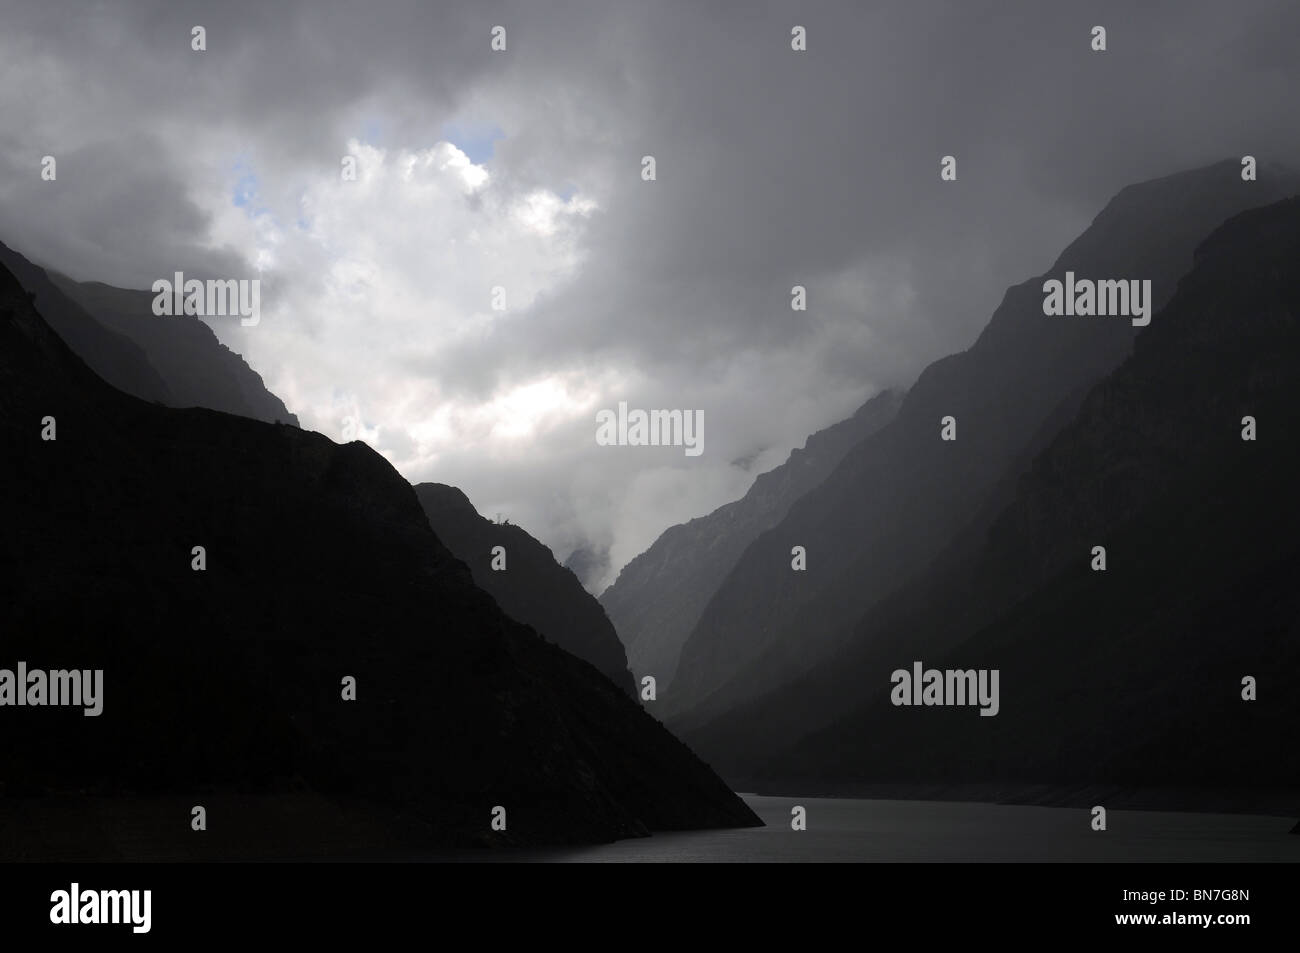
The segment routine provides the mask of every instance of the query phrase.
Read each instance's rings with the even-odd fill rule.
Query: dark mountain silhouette
[[[29,294],[47,322],[64,340],[99,376],[118,389],[147,401],[170,403],[172,395],[167,385],[149,361],[141,347],[128,336],[103,325],[57,287],[45,271],[0,242],[0,265],[9,271]]]
[[[635,678],[654,675],[659,691],[671,685],[682,646],[706,605],[751,542],[782,519],[797,499],[819,484],[838,465],[850,448],[889,422],[898,409],[902,394],[886,390],[870,399],[849,418],[810,436],[803,448],[794,449],[785,463],[757,477],[743,498],[723,506],[705,516],[668,528],[646,551],[628,563],[600,598],[626,647]]]
[[[443,843],[590,841],[667,829],[754,824],[757,819],[703,763],[598,671],[505,616],[436,538],[410,485],[364,444],[337,445],[321,435],[201,409],[171,410],[121,394],[96,377],[39,316],[17,280],[0,268],[0,526],[0,574],[7,586],[0,608],[1,667],[104,669],[104,713],[87,719],[79,709],[6,707],[0,722],[0,787],[7,795],[64,793],[115,799],[176,794],[201,804],[203,792],[309,789],[393,809]],[[136,842],[150,842],[188,828],[189,816],[152,816]],[[498,804],[508,811],[508,831],[490,831],[490,810]],[[41,440],[44,417],[56,418],[57,441]],[[343,677],[356,678],[356,701],[341,698]],[[206,547],[206,571],[191,568],[195,546]],[[209,843],[238,835],[228,828]]]
[[[459,488],[436,483],[423,483],[415,486],[416,494],[438,539],[468,567],[477,586],[490,594],[508,616],[535,629],[539,634],[574,655],[591,663],[631,697],[636,695],[623,647],[613,626],[597,600],[584,589],[574,573],[557,563],[551,550],[515,524],[493,522],[481,516]],[[493,549],[503,547],[504,570],[492,570]]]
[[[96,282],[83,283],[39,267],[0,243],[0,262],[34,298],[37,309],[68,346],[108,383],[129,394],[172,407],[203,407],[272,422],[299,424],[280,399],[266,389],[262,378],[237,354],[219,342],[212,329],[195,316],[156,317],[152,311],[152,292],[124,289]]]
[[[1006,507],[974,546],[956,546],[928,573],[866,615],[849,646],[803,679],[733,711],[695,734],[704,752],[726,751],[726,770],[768,787],[874,783],[1102,786],[1207,790],[1300,788],[1300,633],[1300,405],[1294,394],[1300,356],[1300,198],[1237,215],[1200,245],[1191,271],[1137,341],[1132,357],[1088,394],[1077,415],[1031,463]],[[1001,713],[981,718],[973,708],[895,707],[889,700],[891,672],[917,660],[932,668],[1000,669]],[[1096,544],[1107,547],[1107,571],[1090,568]],[[1243,700],[1243,678],[1257,678],[1258,700]],[[1241,439],[1246,415],[1257,420],[1258,440]]]
[[[211,328],[196,316],[186,315],[159,317],[152,312],[153,292],[124,289],[96,282],[78,282],[54,272],[49,276],[55,285],[102,324],[136,342],[167,385],[170,396],[164,403],[176,407],[203,407],[256,419],[299,426],[296,416],[290,413],[281,399],[266,389],[263,379],[240,356],[220,342]]]
[[[1279,169],[1268,169],[1258,182],[1242,182],[1234,160],[1124,188],[1103,210],[1088,229],[1063,252],[1048,273],[1011,288],[972,348],[928,366],[906,397],[894,421],[856,446],[822,484],[795,503],[782,523],[760,536],[747,550],[708,605],[684,647],[672,691],[662,698],[670,724],[687,731],[807,671],[832,652],[868,608],[921,572],[962,532],[980,532],[979,521],[997,513],[988,502],[1074,400],[1129,355],[1137,329],[1124,317],[1046,317],[1043,312],[1043,280],[1072,271],[1080,278],[1150,279],[1156,308],[1165,303],[1191,265],[1195,245],[1232,214],[1298,191],[1300,179]],[[791,571],[791,547],[806,546],[808,571]],[[940,440],[941,418],[956,418],[957,440]]]
[[[578,578],[582,585],[590,591],[598,583],[609,567],[610,559],[608,546],[588,545],[578,546],[563,563],[565,568],[570,569]]]

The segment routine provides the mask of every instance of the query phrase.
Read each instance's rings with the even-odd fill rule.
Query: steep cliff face
[[[135,342],[167,385],[169,396],[165,403],[174,407],[202,407],[270,422],[280,422],[298,426],[298,421],[279,398],[267,389],[263,380],[241,356],[222,344],[209,326],[197,317],[184,315],[160,317],[152,314],[153,293],[119,288],[96,282],[77,282],[56,273],[50,275],[51,281],[97,321]]]
[[[508,616],[535,629],[543,637],[594,666],[630,696],[637,695],[622,644],[603,608],[582,586],[574,573],[556,563],[552,551],[517,525],[495,523],[480,516],[464,493],[455,487],[426,482],[415,487],[416,494],[439,540],[468,567],[477,586],[490,594]]]
[[[8,269],[33,298],[42,315],[68,346],[106,381],[125,393],[172,407],[203,407],[266,421],[298,425],[298,421],[242,357],[220,343],[211,328],[196,316],[154,316],[152,292],[119,288],[96,282],[79,282],[39,267],[0,243],[0,264]]]
[[[1266,182],[1243,182],[1234,161],[1125,188],[1044,275],[1012,288],[973,347],[935,363],[922,373],[892,422],[854,448],[823,483],[792,506],[787,517],[751,545],[709,603],[683,649],[676,681],[664,704],[671,724],[682,730],[694,728],[811,670],[838,646],[862,614],[921,573],[963,532],[983,531],[994,512],[987,503],[1062,409],[1124,360],[1138,331],[1127,317],[1050,317],[1044,314],[1044,280],[1074,272],[1079,278],[1150,280],[1154,309],[1166,302],[1192,263],[1194,248],[1233,213],[1294,193],[1300,184],[1295,176],[1278,172]],[[791,572],[790,551],[795,544],[807,548],[808,571]],[[953,417],[956,440],[941,440],[941,420]]]
[[[727,751],[727,771],[786,784],[825,781],[1300,788],[1300,699],[1286,687],[1300,679],[1300,507],[1300,404],[1294,392],[1300,359],[1300,198],[1233,217],[1198,248],[1192,270],[1137,342],[1132,357],[1090,391],[1077,413],[1025,470],[1012,500],[972,551],[957,553],[863,618],[849,647],[805,678],[692,734],[704,752]],[[983,718],[971,707],[907,707],[890,703],[891,673],[919,661],[936,668],[999,670],[1001,711]],[[1096,569],[1096,546],[1105,547],[1105,571]],[[781,727],[793,720],[802,725],[802,738]],[[1242,439],[1253,420],[1255,440]]]
[[[321,435],[206,410],[175,410],[138,401],[107,386],[51,332],[13,276],[0,268],[0,556],[0,635],[5,667],[103,669],[103,713],[89,719],[77,708],[9,707],[0,721],[0,785],[6,793],[88,792],[112,796],[210,790],[266,791],[297,785],[393,806],[426,823],[444,843],[492,840],[531,843],[602,840],[654,830],[751,824],[757,820],[712,772],[607,678],[503,614],[434,535],[411,487],[383,459],[360,443],[338,446]],[[499,804],[509,811],[508,832],[489,831],[489,810]],[[344,678],[355,678],[355,701],[343,698]],[[196,571],[196,547],[203,547],[204,569]]]
[[[853,416],[811,436],[804,447],[794,450],[784,464],[758,477],[743,498],[702,517],[668,528],[649,549],[626,565],[615,582],[600,597],[626,646],[635,676],[655,675],[660,691],[671,686],[682,647],[712,595],[749,546],[761,533],[779,523],[794,502],[818,485],[836,467],[852,447],[887,424],[897,411],[902,394],[886,390],[865,403]]]
[[[70,347],[103,379],[121,391],[148,401],[170,403],[173,395],[140,346],[128,336],[101,323],[55,284],[48,273],[5,245],[0,244],[0,266],[7,269],[30,296],[48,323]]]

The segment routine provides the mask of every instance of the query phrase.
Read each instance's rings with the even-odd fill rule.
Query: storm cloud
[[[565,557],[578,546],[609,553],[609,565],[589,581],[597,590],[665,528],[741,495],[755,475],[885,386],[910,384],[924,364],[971,344],[1007,286],[1041,272],[1123,185],[1233,156],[1300,165],[1300,129],[1294,123],[1300,7],[1290,2],[976,3],[286,2],[52,4],[0,1],[0,241],[74,277],[142,288],[174,273],[263,278],[262,322],[254,329],[211,318],[221,340],[244,355],[307,426],[337,439],[364,438],[411,480],[457,484],[487,514],[509,516]],[[704,411],[705,451],[596,445],[596,413],[619,405]],[[790,310],[791,286],[807,287],[808,311]],[[957,181],[939,180],[942,156],[957,157]],[[1107,28],[1107,51],[1089,48],[1093,25]],[[793,26],[807,29],[807,52],[790,49]],[[57,180],[41,180],[43,156],[57,158]],[[506,51],[489,48],[495,25],[506,27]],[[656,181],[642,181],[644,155],[656,157]],[[205,28],[207,50],[191,50],[193,26]],[[343,156],[356,158],[356,181],[341,177]],[[505,310],[493,310],[493,288],[504,288]]]

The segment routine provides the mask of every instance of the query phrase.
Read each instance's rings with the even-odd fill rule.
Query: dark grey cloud
[[[483,509],[510,511],[564,555],[585,541],[624,562],[667,524],[737,496],[754,474],[731,460],[767,465],[884,385],[909,383],[927,362],[970,344],[1008,285],[1041,271],[1124,184],[1243,154],[1300,166],[1300,129],[1293,121],[1300,9],[1294,2],[686,3],[275,2],[94,4],[79,9],[8,0],[2,6],[0,240],[76,276],[139,286],[174,270],[242,273],[262,262],[282,310],[264,329],[219,332],[264,371],[309,425],[339,437],[342,403],[356,402],[370,439],[412,478],[459,483]],[[606,405],[704,407],[708,448],[703,459],[594,447],[592,417],[575,397],[523,434],[476,422],[475,409],[548,378]],[[499,126],[487,189],[446,195],[425,178],[407,203],[391,188],[398,158],[428,151],[457,120]],[[385,150],[389,189],[330,220],[340,155],[351,139]],[[503,225],[521,200],[540,191],[593,204],[553,235]],[[478,299],[497,272],[534,289],[532,304],[492,319]],[[255,221],[228,201],[234,166],[251,170],[268,215]],[[393,270],[335,269],[342,242],[352,266],[380,248]],[[306,196],[322,230],[308,240],[292,228]],[[419,423],[440,412],[457,422],[443,444]],[[47,152],[60,158],[58,187],[39,181],[37,162]],[[490,54],[487,31],[498,22],[508,28],[509,52]],[[807,285],[811,310],[795,315],[788,306],[791,285]],[[340,290],[376,282],[369,311]],[[939,158],[957,156],[958,181],[939,181]],[[790,52],[790,27],[808,28],[808,52]],[[207,28],[208,52],[189,51],[191,25]],[[1108,52],[1088,49],[1093,24],[1107,27]],[[657,157],[658,181],[639,180],[641,155]],[[402,322],[373,313],[375,299],[408,315]],[[418,215],[446,218],[448,233],[426,230]],[[430,336],[412,320],[427,295]]]

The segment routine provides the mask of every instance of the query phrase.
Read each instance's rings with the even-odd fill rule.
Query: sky
[[[754,477],[886,386],[908,386],[928,362],[971,345],[1008,286],[1042,272],[1123,185],[1236,156],[1300,165],[1294,95],[1300,87],[1300,3],[1279,2],[784,2],[315,0],[85,3],[0,0],[0,242],[75,278],[142,288],[172,274],[262,280],[262,320],[209,319],[221,340],[246,358],[305,425],[337,440],[364,439],[410,480],[457,484],[485,515],[521,524],[565,559],[578,547],[597,555],[588,586],[597,592],[666,528],[742,496]],[[703,412],[704,449],[599,445],[596,414],[619,406]],[[790,309],[792,286],[807,288],[807,311]],[[943,156],[957,158],[957,180],[940,181]],[[1107,51],[1091,50],[1093,26],[1106,27]],[[41,180],[43,156],[57,158],[56,181]],[[806,28],[806,51],[791,50],[793,27]],[[204,27],[206,50],[192,50],[192,27]],[[345,155],[357,160],[354,182],[340,174]],[[505,51],[491,49],[495,26],[505,27]],[[655,180],[643,180],[643,156],[655,157]]]

